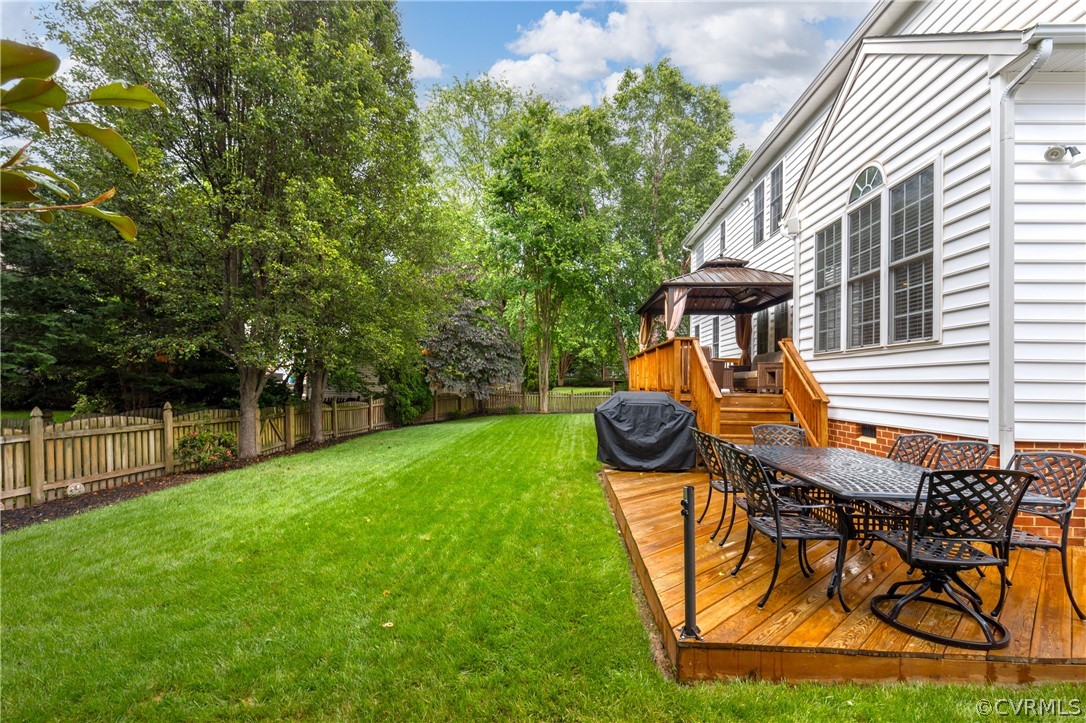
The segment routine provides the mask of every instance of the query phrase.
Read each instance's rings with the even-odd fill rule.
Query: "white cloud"
[[[762,77],[743,84],[728,93],[733,113],[750,113],[781,112],[790,108],[809,83],[809,78],[798,76],[787,76],[774,78]]]
[[[418,51],[412,48],[410,52],[412,67],[412,77],[415,79],[440,78],[443,72],[441,64],[433,59],[428,58]]]
[[[762,120],[750,120],[740,117],[736,117],[732,124],[735,135],[734,145],[742,144],[752,151],[758,147],[784,116],[780,113],[775,113]]]
[[[623,69],[667,56],[693,81],[706,84],[741,83],[731,96],[736,113],[779,112],[789,107],[841,43],[840,39],[825,37],[817,23],[829,18],[842,18],[854,23],[871,8],[872,2],[747,2],[627,2],[619,12],[611,12],[604,21],[580,14],[591,6],[586,3],[573,12],[548,10],[538,21],[519,29],[519,36],[507,46],[517,56],[497,61],[488,72],[522,88],[531,88],[566,106],[598,101],[614,93]],[[751,137],[757,135],[753,120]]]

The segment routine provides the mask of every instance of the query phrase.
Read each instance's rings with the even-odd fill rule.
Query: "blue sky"
[[[411,49],[422,103],[431,86],[488,72],[522,88],[530,87],[564,105],[595,104],[614,89],[623,70],[668,57],[694,82],[719,85],[731,100],[738,139],[752,147],[759,143],[874,4],[869,0],[850,2],[717,1],[687,2],[580,2],[410,0],[399,3],[405,41]],[[2,2],[3,36],[21,41],[42,33],[32,16],[48,6],[48,2]],[[64,57],[68,54],[61,48],[52,48]]]

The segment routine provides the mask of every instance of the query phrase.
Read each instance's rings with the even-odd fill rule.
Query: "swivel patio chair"
[[[939,439],[935,434],[919,433],[917,434],[904,434],[897,437],[887,457],[889,459],[919,466],[923,464],[931,449]]]
[[[723,460],[718,453],[716,445],[713,444],[714,436],[691,427],[697,451],[709,471],[709,487],[708,496],[703,511],[697,521],[699,525],[709,509],[714,489],[723,495],[723,502],[717,527],[709,538],[714,540],[721,528],[728,508],[729,496],[734,492],[726,476]],[[735,517],[735,504],[733,500],[731,519],[728,529],[721,541],[722,546],[727,539],[734,525]]]
[[[831,598],[835,591],[845,612],[850,612],[842,593],[846,535],[841,518],[833,504],[798,504],[788,500],[782,500],[772,485],[771,478],[757,458],[726,442],[720,441],[718,445],[730,481],[745,493],[743,505],[747,515],[747,532],[742,554],[731,574],[736,576],[748,556],[756,530],[768,536],[775,546],[775,560],[773,572],[766,592],[757,606],[762,609],[770,597],[779,573],[785,540],[798,540],[798,556],[801,573],[808,579],[815,571],[807,559],[807,542],[824,540],[836,541],[838,549],[833,578],[827,594]]]
[[[1075,454],[1043,451],[1017,454],[1012,460],[1011,467],[1016,470],[1033,473],[1035,478],[1030,487],[1029,492],[1040,494],[1060,500],[1060,504],[1050,505],[1021,504],[1019,511],[1040,516],[1053,521],[1060,526],[1061,536],[1058,542],[1017,528],[1013,529],[1010,540],[1010,548],[1035,549],[1058,549],[1060,553],[1065,587],[1073,608],[1080,619],[1086,620],[1086,616],[1074,597],[1070,576],[1070,568],[1068,558],[1068,536],[1072,513],[1076,506],[1076,500],[1086,481],[1086,457]]]
[[[940,442],[933,449],[928,466],[934,470],[948,470],[981,469],[994,452],[994,447],[987,443],[976,441],[953,441],[951,442]]]
[[[999,601],[991,616],[982,611],[982,599],[960,576],[961,571],[996,565],[1002,581],[1006,579],[1006,550],[1010,539],[1013,520],[1023,495],[1034,476],[1028,472],[974,469],[934,471],[924,473],[914,504],[916,512],[906,530],[878,530],[871,534],[895,548],[903,561],[922,573],[921,579],[908,579],[894,583],[885,594],[872,597],[871,608],[874,615],[895,628],[933,642],[971,649],[987,650],[1005,647],[1010,641],[1009,631],[996,619],[1005,598],[1005,586],[1001,583]],[[901,621],[901,612],[916,600],[960,611],[977,623],[985,639],[957,638],[938,634]],[[989,554],[970,543],[982,543],[993,546],[993,554]],[[949,599],[925,596],[930,591],[936,594],[945,593]],[[904,595],[898,591],[907,586],[918,586]]]

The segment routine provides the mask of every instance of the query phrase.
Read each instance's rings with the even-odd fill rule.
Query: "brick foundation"
[[[887,456],[898,435],[916,433],[920,431],[880,426],[876,428],[877,436],[873,439],[861,438],[861,424],[829,419],[829,446],[853,449],[880,456]],[[1086,545],[1086,487],[1079,497],[1070,525],[1069,545]],[[1023,515],[1016,520],[1016,527],[1059,540],[1059,527],[1047,520],[1031,515]],[[1086,455],[1086,443],[1058,443],[1018,442],[1015,449],[1020,452],[1043,450],[1059,451]],[[999,449],[988,462],[988,467],[996,469],[999,465]],[[970,438],[939,434],[940,439],[947,441],[965,440]]]

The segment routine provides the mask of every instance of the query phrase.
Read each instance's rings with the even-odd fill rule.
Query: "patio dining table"
[[[800,447],[757,445],[742,445],[743,449],[761,461],[764,466],[792,477],[809,486],[817,502],[832,505],[837,508],[849,539],[863,541],[875,539],[870,533],[878,530],[901,529],[908,526],[908,516],[898,508],[878,503],[914,503],[924,472],[930,471],[926,467],[904,463],[850,449],[830,447]],[[1028,491],[1021,502],[1035,504],[1059,504],[1058,500]],[[841,583],[835,574],[830,583],[829,594],[833,594],[836,585]]]
[[[850,449],[830,447],[799,447],[756,445],[746,445],[742,448],[756,457],[766,466],[800,480],[829,494],[839,503],[874,502],[914,502],[923,473],[930,470],[926,467],[900,462]],[[1028,491],[1021,502],[1032,504],[1060,504],[1059,500]]]

